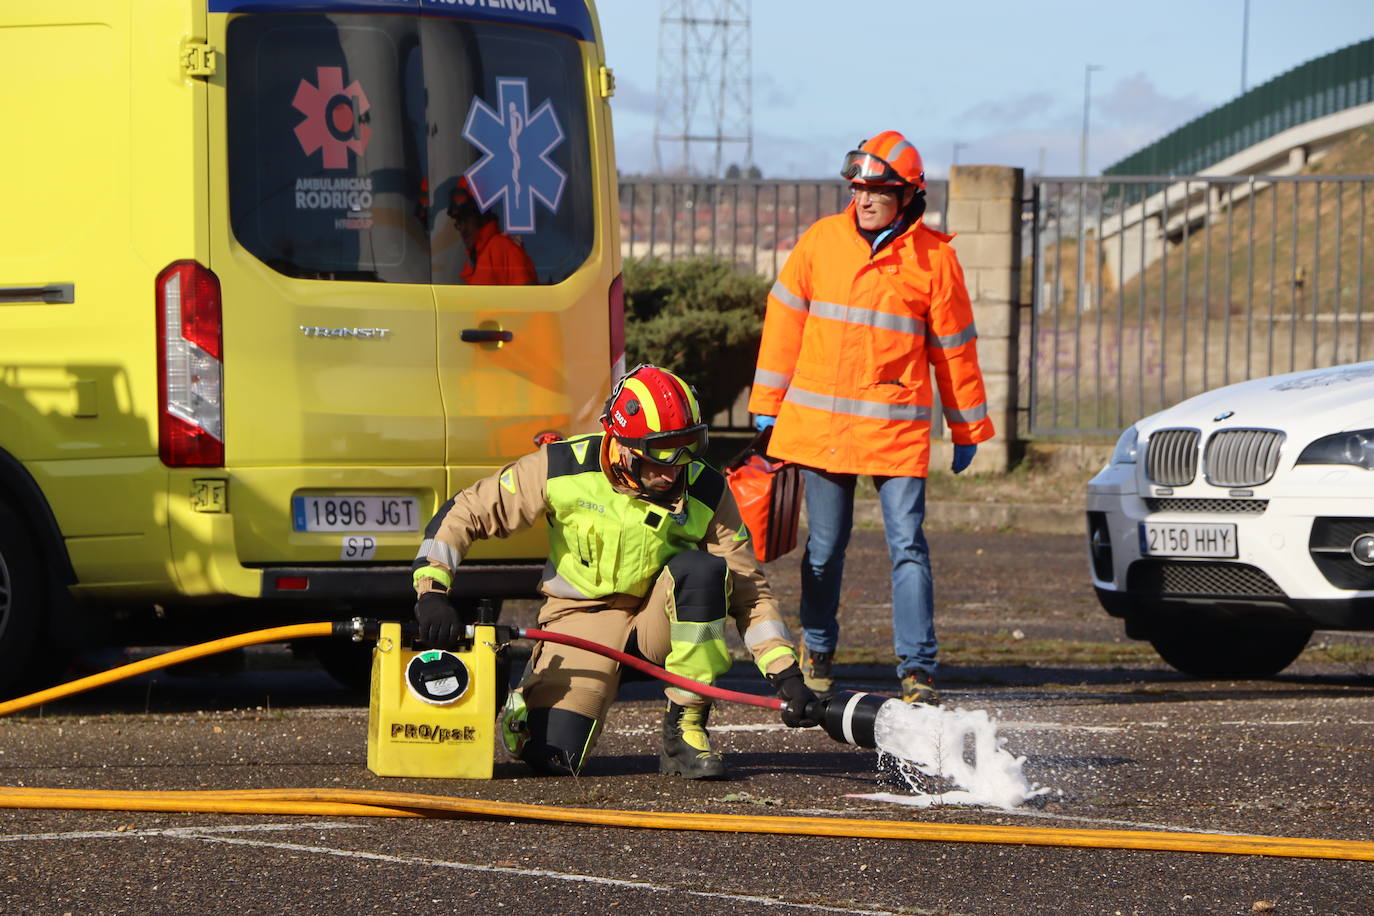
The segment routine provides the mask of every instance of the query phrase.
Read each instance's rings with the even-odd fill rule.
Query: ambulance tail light
[[[609,289],[610,356],[611,360],[612,384],[626,373],[625,352],[625,334],[624,289],[623,275],[617,275],[612,282]]]
[[[222,313],[220,284],[215,274],[193,260],[172,262],[156,278],[159,392],[159,451],[162,462],[169,467],[219,467],[224,465],[224,423],[222,397]]]

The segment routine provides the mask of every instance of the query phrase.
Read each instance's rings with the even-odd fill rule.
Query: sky
[[[1244,41],[1247,0],[1035,0],[944,0],[751,0],[753,158],[765,177],[827,177],[835,174],[845,151],[886,128],[901,131],[921,150],[928,176],[945,177],[951,162],[1023,167],[1028,174],[1078,175],[1083,134],[1086,67],[1096,66],[1090,77],[1087,172],[1093,174],[1241,93],[1242,80],[1251,89],[1305,62],[1374,35],[1374,0],[1248,0],[1248,41]],[[624,174],[652,173],[659,56],[674,49],[659,49],[661,0],[596,0],[609,64],[618,84],[612,101],[618,162]],[[666,165],[681,162],[680,145],[661,151]],[[725,162],[744,159],[744,146],[727,147]],[[714,157],[700,148],[693,163],[709,168]],[[718,8],[715,0],[696,4],[703,16]],[[663,134],[680,133],[680,126],[665,122]]]

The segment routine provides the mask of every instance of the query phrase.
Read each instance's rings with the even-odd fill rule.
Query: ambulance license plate
[[[1213,524],[1166,522],[1141,522],[1139,528],[1141,555],[1160,556],[1214,558],[1233,558],[1238,556],[1236,526],[1232,524]]]
[[[390,495],[312,494],[294,496],[292,502],[294,531],[302,532],[418,531],[420,527],[418,501],[415,497]]]

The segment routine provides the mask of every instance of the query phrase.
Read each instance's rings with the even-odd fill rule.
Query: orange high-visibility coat
[[[925,477],[928,471],[933,398],[930,377],[933,368],[951,440],[957,444],[976,444],[994,436],[976,350],[976,330],[962,271],[948,236],[917,222],[875,255],[856,228],[852,203],[844,212],[820,219],[803,234],[769,294],[762,341],[749,404],[750,412],[777,417],[768,452],[775,457],[836,473]]]
[[[467,285],[528,285],[536,283],[536,273],[530,256],[518,242],[499,232],[495,220],[483,222],[476,233],[476,237],[470,249],[470,260],[461,270],[462,278]]]

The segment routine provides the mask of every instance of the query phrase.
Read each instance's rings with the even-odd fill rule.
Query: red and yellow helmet
[[[892,186],[912,186],[921,190],[927,189],[922,159],[916,148],[899,132],[888,130],[860,143],[859,148],[846,153],[840,175],[854,184]]]
[[[635,368],[618,382],[607,401],[600,419],[604,429],[624,448],[637,457],[662,465],[685,465],[703,455],[708,437],[708,426],[702,420],[695,392],[677,375],[655,366],[642,365]]]

